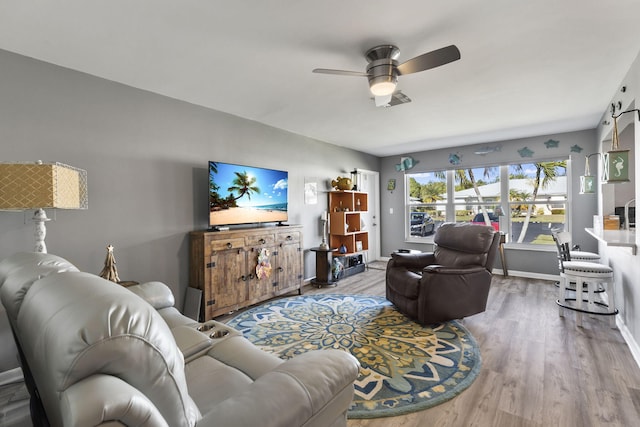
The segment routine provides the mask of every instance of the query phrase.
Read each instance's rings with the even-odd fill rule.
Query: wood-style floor
[[[364,420],[349,420],[348,426],[387,427],[440,426],[542,427],[553,426],[572,427],[605,426],[640,426],[640,370],[619,331],[609,327],[607,319],[583,316],[583,328],[576,328],[573,313],[567,313],[564,318],[558,317],[557,298],[558,290],[551,281],[506,277],[495,274],[486,312],[464,319],[463,324],[475,337],[480,347],[482,358],[482,369],[474,383],[454,399],[427,410],[399,417]],[[372,269],[343,280],[337,286],[319,289],[306,287],[304,293],[344,293],[384,295],[384,270]]]

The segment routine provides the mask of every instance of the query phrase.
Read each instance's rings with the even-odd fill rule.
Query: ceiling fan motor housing
[[[396,69],[397,65],[397,61],[389,59],[382,59],[371,62],[368,66],[367,69],[368,78],[370,87],[374,95],[379,95],[375,93],[375,86],[382,84],[390,84],[394,86],[397,84],[398,74]]]
[[[377,96],[382,95],[388,95],[394,92],[397,83],[398,75],[397,67],[398,63],[396,60],[401,52],[396,46],[390,45],[381,45],[368,50],[365,54],[365,56],[369,63],[366,70],[368,77],[370,89],[373,94]]]

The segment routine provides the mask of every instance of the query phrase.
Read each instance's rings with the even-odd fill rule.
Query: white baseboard
[[[545,274],[531,272],[508,270],[508,277],[519,277],[535,279],[554,281],[560,280],[559,275]],[[492,274],[502,276],[503,272],[501,268],[495,268],[492,270]]]
[[[640,347],[629,330],[624,322],[622,321],[620,316],[616,316],[616,324],[623,338],[627,344],[638,367],[640,367]]]

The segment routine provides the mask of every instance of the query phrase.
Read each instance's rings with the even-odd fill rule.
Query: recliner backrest
[[[434,239],[435,246],[434,250],[434,254],[437,264],[449,267],[483,266],[491,271],[495,257],[495,250],[499,242],[499,234],[490,226],[466,223],[444,223],[437,229]]]
[[[14,326],[24,298],[34,282],[51,274],[67,271],[79,271],[73,264],[62,258],[51,254],[31,252],[20,252],[0,261],[0,298],[7,312],[8,317],[13,327]]]
[[[119,285],[88,273],[78,272],[65,272],[46,277],[35,282],[25,297],[17,319],[17,330],[48,416],[53,425],[61,425],[60,396],[67,388],[95,374],[103,374],[117,377],[136,388],[152,402],[170,426],[193,426],[202,415],[188,393],[184,369],[184,360],[167,325],[153,307],[134,294]]]
[[[20,252],[0,261],[0,299],[5,309],[14,337],[27,389],[32,397],[30,402],[31,416],[34,425],[48,425],[47,417],[38,397],[39,393],[29,365],[24,354],[16,326],[17,318],[26,295],[33,283],[42,278],[50,275],[66,271],[79,271],[74,265],[62,258],[51,254],[31,252]]]

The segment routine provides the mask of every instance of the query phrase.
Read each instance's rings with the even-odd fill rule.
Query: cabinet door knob
[[[226,246],[228,249],[231,249],[233,246],[231,242],[228,242]]]
[[[260,244],[265,244],[266,242],[267,241],[263,238],[262,237],[259,241]]]
[[[283,267],[280,266],[278,269],[279,273],[280,272],[284,271]]]
[[[289,236],[286,237],[287,242],[288,241],[290,241],[294,238],[293,237],[289,235]]]

